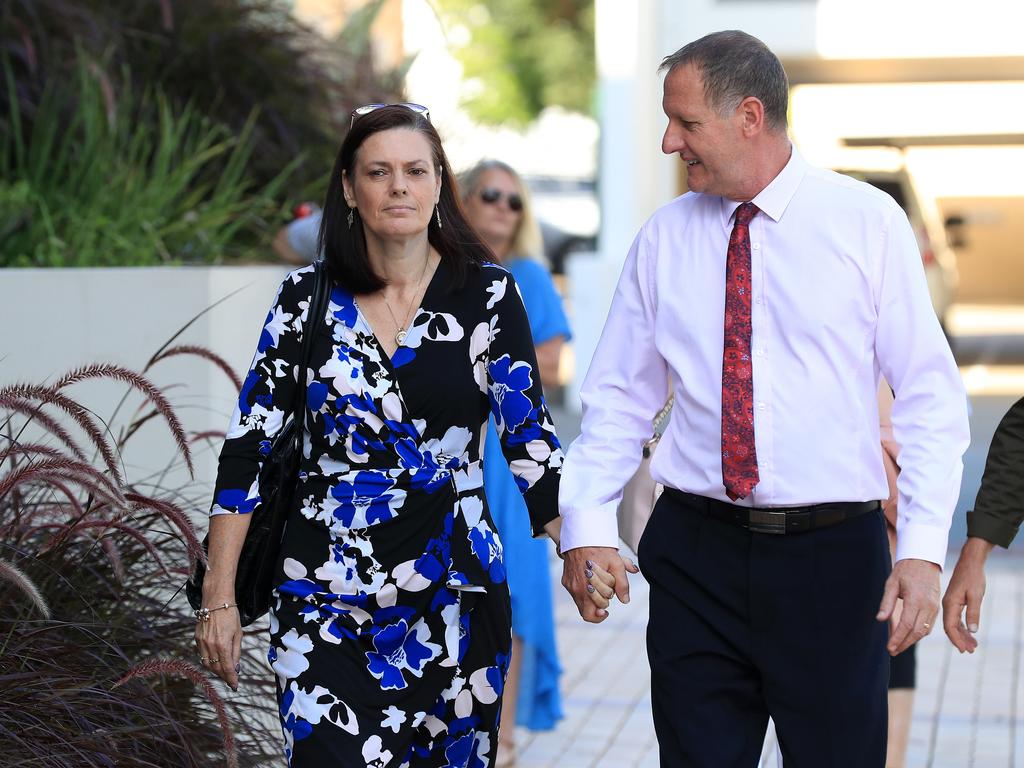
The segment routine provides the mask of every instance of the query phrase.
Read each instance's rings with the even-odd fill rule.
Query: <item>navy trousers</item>
[[[888,626],[875,619],[891,563],[882,512],[870,512],[826,528],[795,534],[754,533],[733,524],[704,516],[680,495],[665,493],[658,502],[637,550],[642,571],[650,584],[650,614],[647,642],[652,675],[652,703],[662,768],[754,768],[758,762],[769,716],[774,719],[786,768],[884,768],[887,736]]]

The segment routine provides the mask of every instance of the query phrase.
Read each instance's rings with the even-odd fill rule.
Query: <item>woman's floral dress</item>
[[[292,767],[382,768],[403,766],[484,768],[494,761],[502,690],[510,652],[510,609],[501,545],[483,495],[481,452],[489,413],[493,413],[505,455],[525,498],[535,534],[557,514],[557,487],[562,454],[541,390],[527,317],[514,280],[504,268],[489,264],[471,272],[465,286],[454,290],[448,262],[441,259],[403,345],[389,359],[349,292],[335,285],[326,317],[306,320],[315,270],[308,266],[288,274],[268,315],[222,451],[212,514],[248,514],[260,505],[256,477],[271,440],[291,410],[298,379],[307,387],[306,431],[299,487],[283,541],[275,606],[271,614],[270,664],[276,673],[285,752]],[[315,333],[310,366],[299,373],[302,338],[308,327]]]

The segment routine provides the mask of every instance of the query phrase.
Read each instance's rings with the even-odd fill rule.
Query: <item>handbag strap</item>
[[[672,410],[674,402],[674,395],[670,396],[665,405],[661,408],[652,421],[652,436],[644,443],[643,450],[643,457],[649,458],[654,448],[661,438],[664,431],[665,425]]]
[[[327,266],[321,259],[313,262],[315,273],[303,336],[300,366],[297,374],[299,391],[293,401],[294,409],[293,416],[296,421],[295,439],[297,449],[301,451],[303,434],[305,427],[305,413],[307,401],[308,384],[305,382],[306,372],[311,359],[313,340],[318,323],[321,323],[327,306],[329,293],[328,288]]]

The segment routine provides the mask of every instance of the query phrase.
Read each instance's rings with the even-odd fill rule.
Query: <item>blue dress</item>
[[[489,507],[503,543],[508,585],[511,593],[513,634],[524,642],[515,722],[532,730],[545,730],[553,728],[562,715],[558,682],[561,671],[556,649],[548,555],[551,544],[547,539],[534,539],[531,535],[529,518],[523,496],[502,454],[500,442],[492,419],[488,428],[484,459],[484,485]],[[506,264],[520,289],[534,342],[536,346],[560,335],[567,340],[572,337],[561,299],[546,268],[538,262],[524,258],[515,258]]]

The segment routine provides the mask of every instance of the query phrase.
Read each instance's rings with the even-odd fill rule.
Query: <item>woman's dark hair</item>
[[[428,240],[453,272],[453,288],[463,285],[470,271],[478,268],[481,263],[494,261],[494,256],[468,223],[462,210],[455,176],[451,170],[438,134],[425,116],[401,105],[389,105],[356,117],[339,150],[328,188],[319,235],[319,249],[324,255],[331,278],[355,294],[371,293],[385,287],[386,281],[374,271],[368,257],[365,235],[358,211],[350,208],[345,199],[342,178],[343,170],[351,180],[354,176],[356,153],[368,137],[379,132],[394,129],[408,129],[422,134],[431,146],[435,169],[442,181],[438,205],[442,226],[432,216],[428,228]],[[351,211],[355,218],[353,226],[349,228],[348,217]]]

